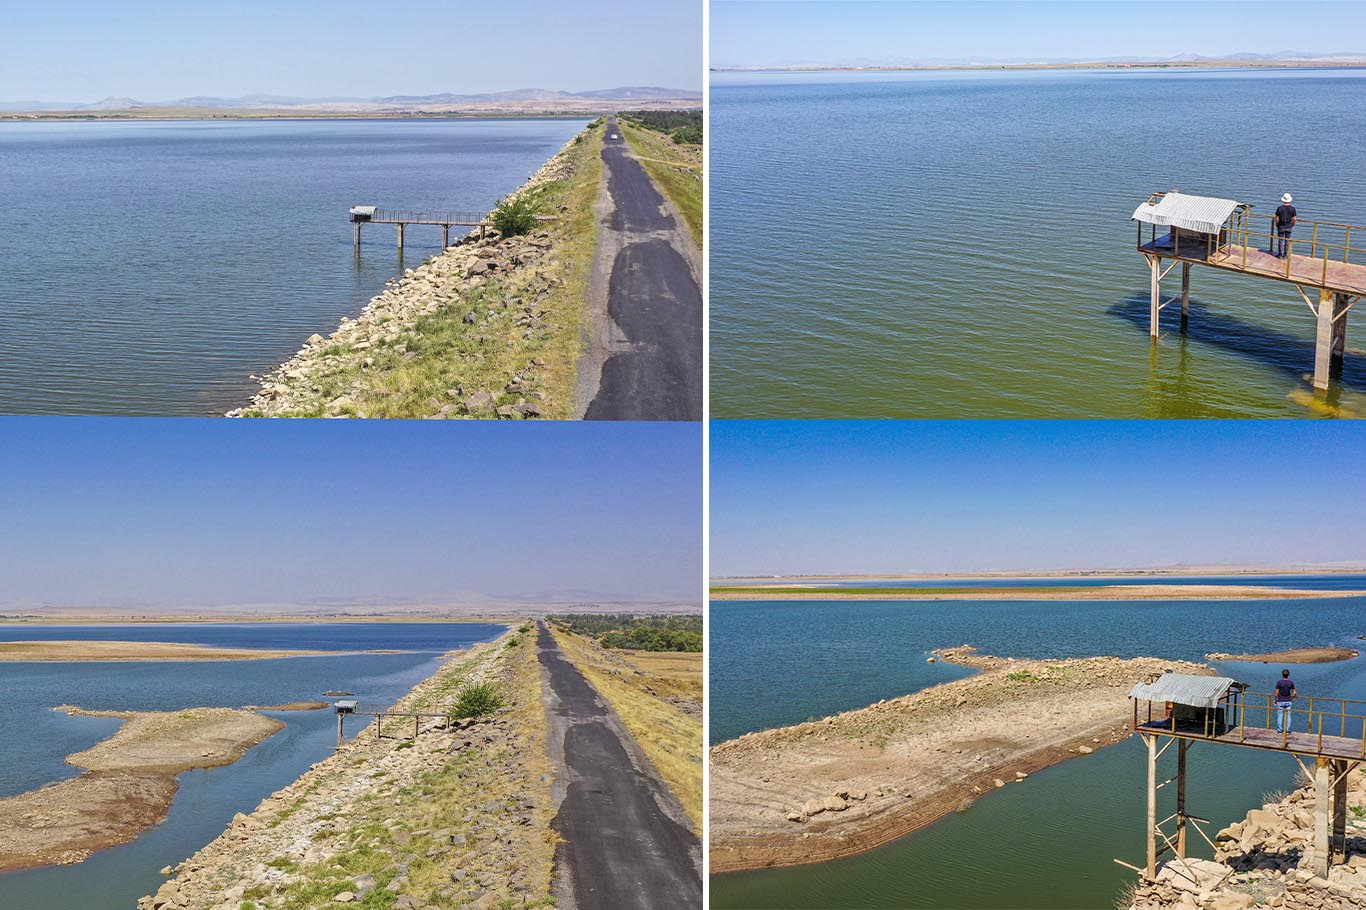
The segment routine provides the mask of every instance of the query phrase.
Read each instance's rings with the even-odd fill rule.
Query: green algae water
[[[1106,655],[1202,660],[1207,651],[1242,653],[1315,645],[1359,646],[1366,631],[1366,597],[1317,600],[1122,602],[957,601],[953,602],[716,602],[711,605],[710,672],[712,742],[853,708],[967,675],[965,668],[924,663],[928,650],[969,642],[988,654],[1037,658]],[[1118,858],[1134,864],[1142,858],[1146,806],[1144,749],[1135,738],[1030,775],[1025,781],[985,795],[966,809],[874,851],[827,863],[713,876],[709,885],[712,908],[935,908],[939,910],[1109,910],[1135,874],[1112,861]],[[1262,804],[1267,793],[1293,788],[1298,769],[1291,756],[1198,744],[1190,752],[1189,804],[1191,813],[1211,819],[1210,835]],[[1366,699],[1366,657],[1336,663],[1299,666],[1292,669],[1300,691]],[[1261,689],[1270,685],[1279,667],[1225,661],[1219,671]],[[1171,776],[1175,752],[1164,757],[1158,775]],[[1340,577],[1331,583],[1359,587],[1366,579]],[[1195,837],[1194,855],[1210,855],[1202,840]]]
[[[1290,284],[1194,268],[1189,329],[1182,335],[1176,309],[1166,309],[1159,343],[1148,340],[1148,270],[1134,246],[1133,210],[1153,192],[1171,190],[1239,199],[1268,214],[1289,190],[1303,218],[1366,224],[1366,178],[1357,141],[1313,141],[1326,122],[1342,138],[1366,134],[1366,71],[1362,70],[1099,71],[713,74],[711,91],[710,279],[712,414],[720,418],[1195,417],[1291,417],[1366,414],[1366,357],[1351,325],[1343,374],[1325,396],[1311,392],[1315,320]],[[1304,137],[1282,155],[1283,136]]]

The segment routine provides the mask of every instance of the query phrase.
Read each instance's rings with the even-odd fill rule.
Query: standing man
[[[1282,670],[1282,677],[1275,685],[1275,705],[1277,709],[1276,720],[1278,733],[1289,732],[1291,721],[1291,711],[1296,693],[1295,685],[1290,678],[1290,672],[1287,668]]]
[[[1290,193],[1286,193],[1281,198],[1282,203],[1277,209],[1274,216],[1274,224],[1279,241],[1278,250],[1273,254],[1280,258],[1285,258],[1288,254],[1289,240],[1297,219],[1297,209],[1292,204],[1293,198]]]

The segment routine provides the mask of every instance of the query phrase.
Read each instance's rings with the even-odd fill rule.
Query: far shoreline
[[[990,586],[878,588],[762,585],[712,587],[709,592],[711,601],[980,601],[984,600],[1027,601],[1160,601],[1208,600],[1231,601],[1305,599],[1336,599],[1366,596],[1366,590],[1299,589],[1249,585],[1187,585],[1154,583],[1129,585]]]
[[[1073,63],[917,64],[879,66],[828,65],[812,66],[713,66],[708,70],[712,73],[780,73],[881,72],[980,71],[1091,70],[1095,71],[1116,70],[1282,69],[1287,70],[1326,69],[1366,69],[1366,60],[1348,61],[1278,61],[1225,60],[1221,61],[1181,62],[1143,61],[1139,62],[1099,61]]]

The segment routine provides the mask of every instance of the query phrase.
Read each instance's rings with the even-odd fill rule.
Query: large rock
[[[1187,859],[1183,861],[1174,860],[1164,863],[1157,873],[1157,881],[1168,883],[1174,890],[1199,894],[1209,892],[1233,871],[1228,866],[1211,860],[1195,859]]]

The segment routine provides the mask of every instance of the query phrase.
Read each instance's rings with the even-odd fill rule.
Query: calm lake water
[[[414,209],[485,210],[517,187],[584,125],[584,120],[259,121],[0,123],[0,404],[0,413],[212,415],[246,402],[255,386],[248,377],[265,373],[292,354],[311,333],[329,334],[343,315],[354,315],[393,276],[440,251],[440,227],[412,227],[406,234],[406,262],[396,256],[396,228],[382,224],[365,229],[361,257],[355,259],[346,210],[355,203]]]
[[[711,277],[712,405],[714,417],[1238,417],[1366,414],[1366,362],[1350,328],[1345,371],[1320,408],[1306,379],[1313,365],[1314,320],[1291,285],[1195,268],[1189,332],[1179,333],[1179,312],[1166,310],[1163,337],[1155,347],[1148,339],[1148,270],[1134,246],[1133,210],[1154,191],[1170,190],[1240,199],[1267,213],[1290,191],[1303,219],[1366,223],[1366,173],[1358,142],[1319,140],[1325,123],[1340,137],[1366,133],[1366,70],[715,74],[711,90]]]
[[[363,702],[392,703],[436,669],[440,652],[496,637],[505,627],[491,624],[425,623],[269,624],[215,625],[164,624],[123,626],[0,626],[0,640],[43,639],[152,640],[240,647],[290,647],[332,651],[397,647],[411,654],[343,654],[270,660],[221,662],[43,663],[0,662],[0,690],[6,694],[8,724],[24,735],[0,737],[0,798],[80,774],[63,759],[112,734],[120,724],[116,719],[73,717],[51,710],[57,704],[116,710],[169,710],[200,706],[238,706],[320,699],[326,690],[351,691]],[[325,711],[268,712],[287,726],[228,767],[185,772],[168,819],[128,844],[97,853],[83,863],[0,875],[0,907],[33,910],[130,910],[141,895],[153,892],[162,880],[158,869],[181,861],[218,836],[237,811],[251,811],[262,798],[288,784],[334,749],[336,725],[333,713]],[[358,720],[346,728],[350,737],[367,726]]]
[[[969,643],[988,654],[1036,658],[1105,655],[1201,660],[1207,651],[1258,652],[1300,646],[1359,646],[1366,631],[1366,597],[1318,600],[1130,602],[713,602],[709,651],[712,742],[838,712],[970,675],[964,668],[924,662],[931,649]],[[769,907],[1058,908],[1107,910],[1132,873],[1111,862],[1116,856],[1132,863],[1142,856],[1145,804],[1143,747],[1136,739],[1031,775],[1027,782],[987,794],[967,809],[877,850],[837,862],[712,877],[711,905],[718,908]],[[1213,820],[1211,834],[1262,803],[1264,793],[1293,786],[1298,766],[1290,756],[1208,746],[1191,752],[1191,811]],[[1293,668],[1300,692],[1366,699],[1366,658]],[[1219,670],[1265,691],[1280,669],[1262,664],[1223,663]],[[991,873],[984,876],[979,859],[985,849],[992,854]]]

